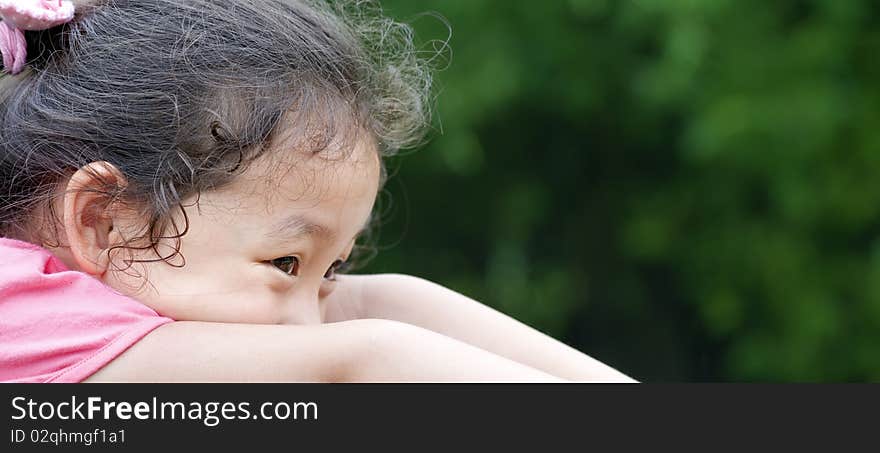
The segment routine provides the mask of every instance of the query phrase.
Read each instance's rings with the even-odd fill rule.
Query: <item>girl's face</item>
[[[334,270],[348,258],[358,234],[367,223],[377,194],[380,177],[380,160],[374,145],[367,141],[344,156],[328,157],[323,153],[307,156],[299,152],[269,153],[254,163],[234,181],[221,189],[202,193],[198,199],[183,203],[190,229],[180,240],[180,254],[166,262],[138,263],[128,271],[112,271],[105,274],[105,282],[116,290],[140,300],[161,314],[179,320],[250,323],[316,324],[324,321],[324,301],[334,290]],[[146,260],[156,259],[153,251],[134,256]],[[169,240],[159,251],[166,255],[175,241]],[[114,259],[121,261],[136,251],[127,250]],[[182,225],[182,216],[176,219]]]

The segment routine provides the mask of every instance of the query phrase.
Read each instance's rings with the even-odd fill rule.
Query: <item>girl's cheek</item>
[[[285,276],[278,271],[278,276],[273,275],[256,280],[254,280],[254,285],[261,285],[266,289],[280,298],[282,294],[291,292],[293,285],[292,277]]]
[[[230,297],[222,302],[223,308],[218,308],[217,316],[222,309],[222,322],[237,323],[270,324],[280,323],[283,318],[283,306],[277,293],[266,289],[255,290],[248,293]]]
[[[257,276],[243,272],[237,276],[230,276],[230,280],[209,282],[204,280],[186,285],[178,284],[176,294],[154,294],[142,301],[162,315],[180,321],[268,324],[277,324],[283,315],[283,296]]]
[[[210,322],[261,324],[273,324],[278,323],[282,316],[281,306],[275,293],[264,289],[256,289],[246,293],[240,292],[218,293],[207,294],[187,301],[178,301],[170,308],[182,318],[173,318],[179,320]]]

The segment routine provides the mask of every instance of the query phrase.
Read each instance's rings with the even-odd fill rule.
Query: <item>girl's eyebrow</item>
[[[320,236],[324,238],[332,238],[335,234],[330,228],[313,221],[301,214],[291,214],[274,225],[266,235],[275,238],[291,239],[303,236]]]
[[[318,236],[327,239],[331,239],[335,237],[335,233],[331,228],[313,221],[307,217],[301,214],[291,214],[275,224],[266,235],[277,240],[287,240],[296,239],[305,236]],[[368,229],[371,223],[372,215],[370,215],[352,239],[356,239]]]

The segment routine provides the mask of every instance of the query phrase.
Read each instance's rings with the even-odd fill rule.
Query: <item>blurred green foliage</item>
[[[880,4],[872,0],[563,0],[540,2],[526,0],[385,0],[386,13],[413,22],[422,41],[447,37],[441,21],[416,14],[437,10],[452,27],[450,66],[438,73],[437,130],[427,148],[391,160],[380,253],[367,270],[406,272],[431,279],[483,301],[645,381],[880,381],[880,25]]]

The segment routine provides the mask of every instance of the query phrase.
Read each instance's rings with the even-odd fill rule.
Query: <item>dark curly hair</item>
[[[0,81],[0,236],[34,239],[33,212],[48,205],[61,180],[90,162],[106,161],[118,168],[127,180],[125,187],[107,186],[108,195],[141,206],[148,218],[142,239],[153,249],[171,227],[177,240],[187,229],[171,220],[183,200],[224,185],[265,152],[282,127],[315,154],[342,138],[369,132],[384,155],[419,144],[428,123],[431,70],[414,47],[411,27],[383,16],[381,9],[373,1],[261,0],[106,0],[76,2],[77,14],[72,22],[49,30],[27,33],[29,68],[17,76],[4,75]]]

